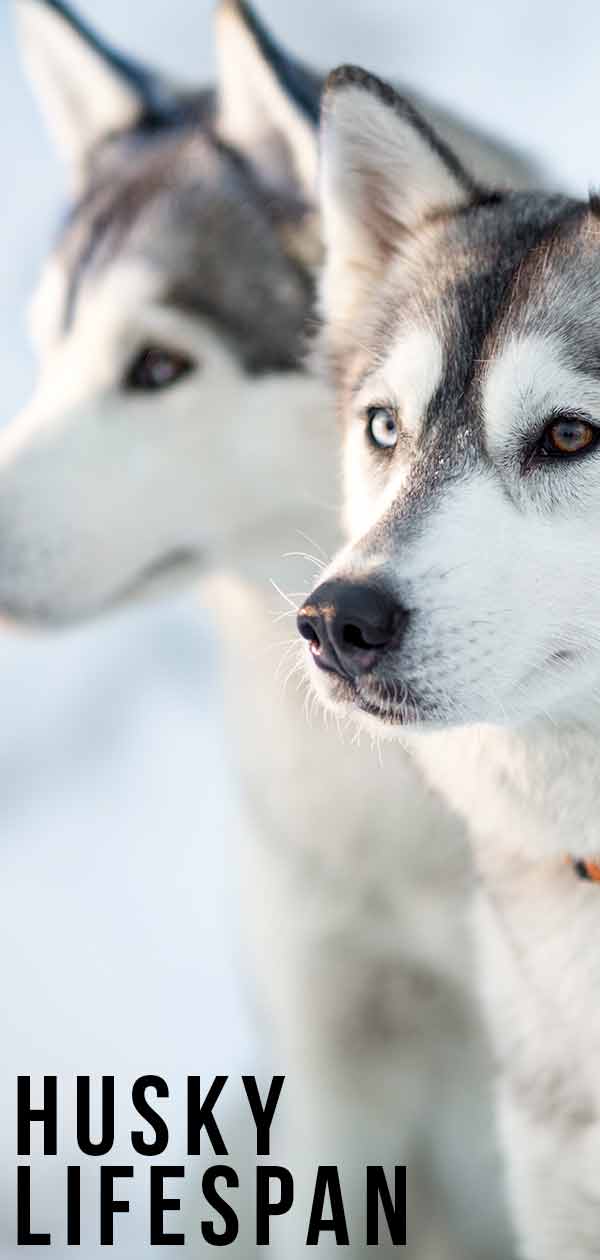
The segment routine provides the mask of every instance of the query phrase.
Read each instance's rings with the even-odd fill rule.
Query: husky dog
[[[469,930],[464,916],[470,873],[460,832],[399,747],[383,763],[318,726],[307,737],[303,699],[274,676],[287,621],[274,622],[270,577],[297,589],[307,581],[281,554],[337,546],[336,446],[330,392],[304,364],[305,332],[313,306],[313,271],[321,249],[315,203],[319,78],[288,58],[245,5],[225,0],[217,10],[218,90],[185,93],[108,48],[57,0],[17,0],[26,61],[72,175],[73,200],[33,304],[33,330],[40,357],[40,378],[32,402],[3,436],[0,448],[0,610],[17,622],[57,628],[166,586],[199,578],[222,631],[230,710],[248,811],[244,909],[260,1001],[272,1019],[276,1066],[287,1072],[290,1099],[289,1165],[306,1162],[307,1182],[317,1163],[343,1164],[346,1203],[356,1202],[351,1254],[364,1254],[362,1211],[364,1165],[408,1163],[410,1255],[482,1259],[509,1255],[488,1103],[488,1058],[474,998]],[[486,178],[529,185],[535,177],[522,161],[433,110],[437,123]],[[287,1243],[294,1257],[306,1238],[297,1236]]]
[[[580,1260],[600,1254],[600,1097],[598,1088],[600,952],[600,566],[599,562],[600,382],[598,363],[600,272],[600,203],[541,193],[504,193],[487,188],[409,103],[369,74],[348,66],[332,74],[323,105],[322,203],[327,254],[322,292],[327,346],[345,429],[347,516],[352,538],[300,612],[299,629],[308,642],[317,690],[343,714],[354,713],[369,730],[409,738],[417,757],[473,831],[482,887],[478,911],[483,957],[482,982],[500,1066],[500,1114],[515,1215],[526,1260]]]

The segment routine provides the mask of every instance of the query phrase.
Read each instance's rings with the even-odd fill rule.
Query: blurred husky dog
[[[305,366],[305,336],[313,307],[313,272],[320,250],[315,203],[319,78],[288,58],[245,5],[225,0],[217,11],[218,89],[184,92],[108,48],[57,0],[17,0],[26,62],[72,173],[73,201],[48,261],[33,307],[32,328],[40,359],[40,378],[30,405],[3,436],[0,451],[0,609],[17,622],[57,628],[166,586],[199,578],[222,631],[228,695],[251,834],[244,852],[245,906],[259,1000],[272,1022],[275,1063],[287,1072],[290,1099],[289,1165],[309,1180],[318,1162],[341,1164],[354,1256],[364,1253],[363,1174],[365,1164],[408,1163],[410,1255],[505,1260],[509,1252],[490,1118],[488,1057],[472,995],[471,947],[464,913],[470,877],[461,836],[398,747],[382,763],[318,725],[307,730],[303,697],[275,677],[287,620],[274,621],[270,581],[306,590],[306,561],[281,560],[285,552],[329,553],[337,544],[336,436],[329,391]],[[436,122],[489,180],[530,184],[528,165],[437,112]],[[300,1235],[285,1242],[294,1257],[305,1239]]]
[[[471,825],[481,877],[479,908],[483,990],[500,1060],[500,1113],[516,1220],[527,1260],[587,1260],[600,1254],[599,1020],[597,998],[600,981],[600,756],[599,375],[600,202],[540,192],[490,192],[406,100],[363,70],[346,66],[332,75],[324,106],[322,187],[324,236],[328,247],[323,289],[327,342],[344,418],[348,521],[354,538],[330,567],[300,615],[299,628],[309,643],[320,693],[343,714],[354,713],[370,731],[407,736],[430,776]]]

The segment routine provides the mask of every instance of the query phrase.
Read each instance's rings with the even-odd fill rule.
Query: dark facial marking
[[[505,195],[469,205],[441,225],[441,232],[423,274],[423,291],[431,294],[431,313],[446,349],[443,376],[427,408],[419,440],[419,447],[401,503],[394,506],[394,519],[405,527],[409,517],[417,527],[427,507],[443,488],[462,476],[469,466],[487,462],[481,410],[480,385],[485,361],[492,355],[502,324],[523,312],[526,293],[520,291],[521,280],[528,266],[535,267],[542,251],[553,251],[582,221],[588,209],[581,203],[566,198],[524,193]],[[460,261],[454,281],[451,274],[453,251]],[[441,286],[435,281],[438,273],[445,277]]]
[[[486,204],[477,203],[446,219],[421,270],[418,308],[411,309],[411,292],[403,293],[403,308],[387,327],[388,344],[392,343],[405,320],[408,325],[424,303],[446,350],[443,376],[428,406],[419,438],[419,447],[402,494],[369,534],[369,544],[377,549],[391,530],[401,529],[403,539],[418,533],[440,493],[475,463],[480,466],[488,460],[484,439],[480,387],[485,361],[491,357],[506,328],[526,326],[532,287],[541,268],[556,250],[562,262],[565,250],[577,254],[577,236],[589,213],[588,205],[565,198],[523,193],[506,195]],[[452,252],[457,258],[456,277],[452,279]]]
[[[66,333],[73,323],[79,292],[88,272],[105,250],[108,261],[120,251],[141,209],[163,185],[165,176],[160,163],[166,160],[171,143],[196,127],[205,127],[214,110],[213,92],[202,92],[193,97],[181,98],[179,110],[161,114],[160,124],[144,112],[137,124],[120,136],[106,138],[89,156],[85,189],[78,201],[69,209],[61,229],[58,245],[67,258],[69,277],[63,317],[63,328]]]
[[[91,166],[87,190],[68,218],[59,246],[69,277],[63,320],[65,333],[73,325],[80,293],[86,281],[127,251],[150,262],[165,279],[164,300],[183,311],[210,320],[229,341],[246,370],[253,373],[297,367],[304,357],[306,325],[313,308],[313,279],[307,267],[285,250],[286,228],[301,229],[305,208],[294,195],[266,193],[243,156],[222,143],[211,129],[212,97],[205,95],[199,98],[193,125],[179,122],[159,132],[141,132],[138,128],[99,147]]]
[[[555,239],[586,211],[584,205],[564,198],[540,198],[531,194],[508,194],[495,203],[474,205],[470,212],[457,216],[453,226],[460,249],[472,253],[474,264],[467,274],[460,278],[440,300],[448,303],[452,323],[446,330],[448,345],[444,375],[428,407],[423,433],[449,433],[466,424],[482,433],[478,388],[483,360],[492,352],[496,334],[509,310],[515,312],[519,280],[528,261],[542,249],[551,249]],[[483,266],[476,265],[479,258],[484,260]]]

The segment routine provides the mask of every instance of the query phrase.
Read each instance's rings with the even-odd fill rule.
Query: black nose
[[[299,632],[309,643],[316,663],[323,668],[351,678],[371,670],[392,642],[396,645],[400,641],[408,616],[391,592],[382,586],[371,583],[331,580],[316,588],[299,611],[297,622]]]

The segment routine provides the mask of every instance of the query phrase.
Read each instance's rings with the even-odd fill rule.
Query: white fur
[[[410,125],[392,114],[388,106],[359,87],[349,83],[325,94],[322,130],[321,203],[326,257],[322,280],[322,302],[326,313],[335,308],[337,329],[356,317],[383,269],[385,254],[382,248],[383,223],[389,228],[390,219],[400,227],[410,228],[441,202],[450,206],[458,204],[463,194],[458,182],[445,170],[440,178],[440,162],[428,145]],[[374,233],[373,224],[382,219],[382,229]],[[360,131],[355,127],[357,112],[361,115]],[[415,177],[409,181],[406,177],[408,171]]]
[[[40,379],[33,399],[5,436],[0,452],[1,510],[4,531],[0,599],[17,616],[40,622],[61,622],[98,612],[127,592],[151,564],[174,551],[196,552],[198,569],[242,561],[253,576],[255,540],[295,513],[304,520],[324,492],[313,476],[299,480],[292,496],[284,478],[290,461],[280,435],[292,410],[308,451],[321,449],[321,431],[328,425],[320,386],[310,378],[290,373],[263,378],[253,387],[225,344],[208,325],[160,305],[156,277],[146,268],[116,265],[80,301],[75,328],[61,341],[53,342],[42,354]],[[136,353],[147,343],[168,345],[195,358],[198,369],[163,396],[128,393],[122,389],[123,378]],[[272,479],[268,496],[261,487],[266,460]],[[283,546],[298,549],[299,537],[291,529]],[[21,555],[18,567],[10,557]]]
[[[40,0],[19,0],[15,7],[27,70],[44,106],[52,132],[70,164],[78,168],[93,144],[107,133],[120,130],[132,124],[139,113],[139,101],[136,95],[93,48],[85,44],[58,13],[54,12]]]
[[[362,474],[365,440],[365,418],[367,410],[376,402],[395,408],[401,433],[400,442],[417,437],[426,408],[439,382],[442,369],[442,349],[439,339],[431,329],[416,328],[398,338],[381,363],[353,398],[352,420],[347,433],[343,456],[345,501],[345,517],[348,533],[360,536],[373,525],[383,509],[383,494],[387,503],[391,503],[401,488],[405,471],[400,463],[395,478],[381,478],[381,495],[373,492],[373,479],[366,479]],[[395,388],[399,366],[402,371],[403,389],[401,398],[396,397]]]
[[[471,876],[461,829],[432,795],[404,750],[363,748],[305,715],[306,698],[285,675],[294,665],[292,607],[271,589],[269,579],[296,593],[305,590],[321,560],[284,558],[287,551],[329,555],[337,542],[338,475],[331,393],[306,373],[248,378],[213,327],[161,305],[162,277],[146,266],[115,263],[81,288],[73,328],[60,328],[66,278],[53,261],[34,307],[41,374],[33,399],[0,442],[0,605],[18,620],[65,623],[154,588],[146,567],[173,550],[192,557],[170,576],[188,581],[201,572],[203,597],[216,614],[222,635],[226,694],[249,826],[243,861],[244,912],[253,983],[271,1030],[274,1067],[287,1072],[289,1098],[288,1159],[301,1189],[318,1163],[340,1164],[353,1220],[351,1255],[362,1256],[363,1165],[408,1162],[410,1255],[438,1260],[505,1260],[510,1251],[490,1120],[488,1051],[474,998],[471,934],[465,915]],[[256,161],[266,117],[276,119],[305,187],[311,181],[305,134],[240,23],[240,9],[225,2],[220,18],[221,130]],[[191,355],[198,369],[162,395],[131,395],[122,390],[123,376],[139,349],[155,340]],[[291,1232],[285,1255],[295,1260],[306,1240]],[[424,399],[436,373],[434,367],[414,392]],[[245,72],[236,82],[230,68],[243,53]]]
[[[407,685],[419,696],[424,718],[423,729],[404,735],[429,778],[470,826],[482,888],[477,905],[482,992],[501,1068],[499,1111],[513,1204],[524,1260],[590,1260],[600,1254],[600,1141],[598,1063],[600,1024],[596,998],[600,981],[600,889],[578,880],[564,857],[598,856],[600,849],[600,529],[597,457],[523,472],[523,442],[537,434],[554,408],[583,409],[600,423],[599,383],[569,359],[568,342],[547,334],[542,291],[537,335],[507,334],[482,372],[486,459],[468,462],[450,484],[433,485],[417,530],[393,533],[402,499],[402,479],[375,474],[366,443],[356,441],[351,416],[347,458],[353,462],[347,513],[357,537],[327,570],[327,577],[370,574],[387,580],[411,614],[392,683]],[[414,367],[404,361],[399,344],[390,387],[400,407],[411,394]],[[357,683],[358,701],[370,685],[365,677]],[[364,723],[371,732],[384,729],[372,716]],[[321,695],[336,694],[319,674]],[[472,436],[463,430],[459,435],[467,450]],[[380,401],[375,373],[371,401]],[[345,320],[345,293],[342,288],[340,320]]]
[[[443,352],[440,339],[431,328],[414,328],[398,337],[378,368],[369,378],[367,386],[358,393],[355,402],[356,413],[360,416],[366,405],[371,404],[374,397],[379,397],[383,403],[395,406],[399,414],[399,423],[403,433],[413,438],[418,437],[423,417],[440,381],[443,367]],[[402,397],[397,399],[396,390],[398,379],[402,379]]]
[[[600,1045],[600,1027],[594,998],[600,979],[597,943],[598,887],[579,882],[564,861],[565,853],[598,854],[598,724],[555,724],[541,720],[514,732],[488,728],[415,739],[418,760],[472,827],[483,881],[478,910],[482,992],[503,1072],[499,1098],[501,1130],[506,1150],[512,1203],[525,1257],[535,1260],[555,1260],[564,1255],[582,1260],[597,1256],[600,1209],[597,1184],[600,1138],[597,1121],[598,1085],[595,1064]]]
[[[365,1163],[409,1163],[410,1207],[416,1253],[454,1259],[505,1256],[505,1246],[488,1109],[488,1055],[471,997],[470,933],[464,912],[470,877],[460,836],[400,749],[389,749],[380,765],[377,755],[313,721],[307,740],[304,694],[283,683],[296,658],[281,662],[294,629],[268,579],[299,592],[308,584],[316,563],[282,558],[288,552],[335,546],[336,474],[331,399],[319,381],[297,374],[248,379],[210,327],[160,307],[152,273],[118,265],[81,300],[75,326],[64,344],[53,338],[50,303],[57,276],[37,309],[38,331],[47,337],[37,395],[0,444],[0,515],[3,525],[0,601],[18,618],[67,622],[117,600],[145,565],[171,547],[197,548],[205,601],[213,608],[223,633],[226,689],[248,813],[248,843],[244,853],[245,917],[259,997],[273,1024],[275,1062],[287,1072],[291,1105],[285,1148],[301,1182],[320,1161],[338,1163],[350,1188],[356,1255],[362,1254],[361,1177]],[[130,356],[151,337],[198,357],[201,369],[163,395],[126,398],[119,385]],[[467,1201],[473,1177],[480,1185],[481,1212],[474,1215]],[[294,1257],[302,1242],[291,1225],[286,1254]],[[463,1123],[477,1135],[465,1149]],[[433,856],[422,835],[438,835]],[[257,739],[256,714],[268,715]],[[192,568],[175,575],[190,581]]]
[[[552,411],[568,410],[576,397],[578,406],[600,423],[600,382],[591,374],[587,375],[569,364],[567,351],[557,335],[530,334],[511,337],[487,368],[484,381],[483,402],[487,439],[492,456],[501,453],[511,439],[522,438],[524,432],[534,433]]]
[[[318,164],[313,128],[292,99],[282,88],[273,69],[264,59],[253,32],[246,22],[237,0],[223,0],[216,12],[216,39],[219,74],[219,126],[225,140],[231,140],[250,155],[262,174],[275,183],[295,176],[310,202],[316,196]]]

